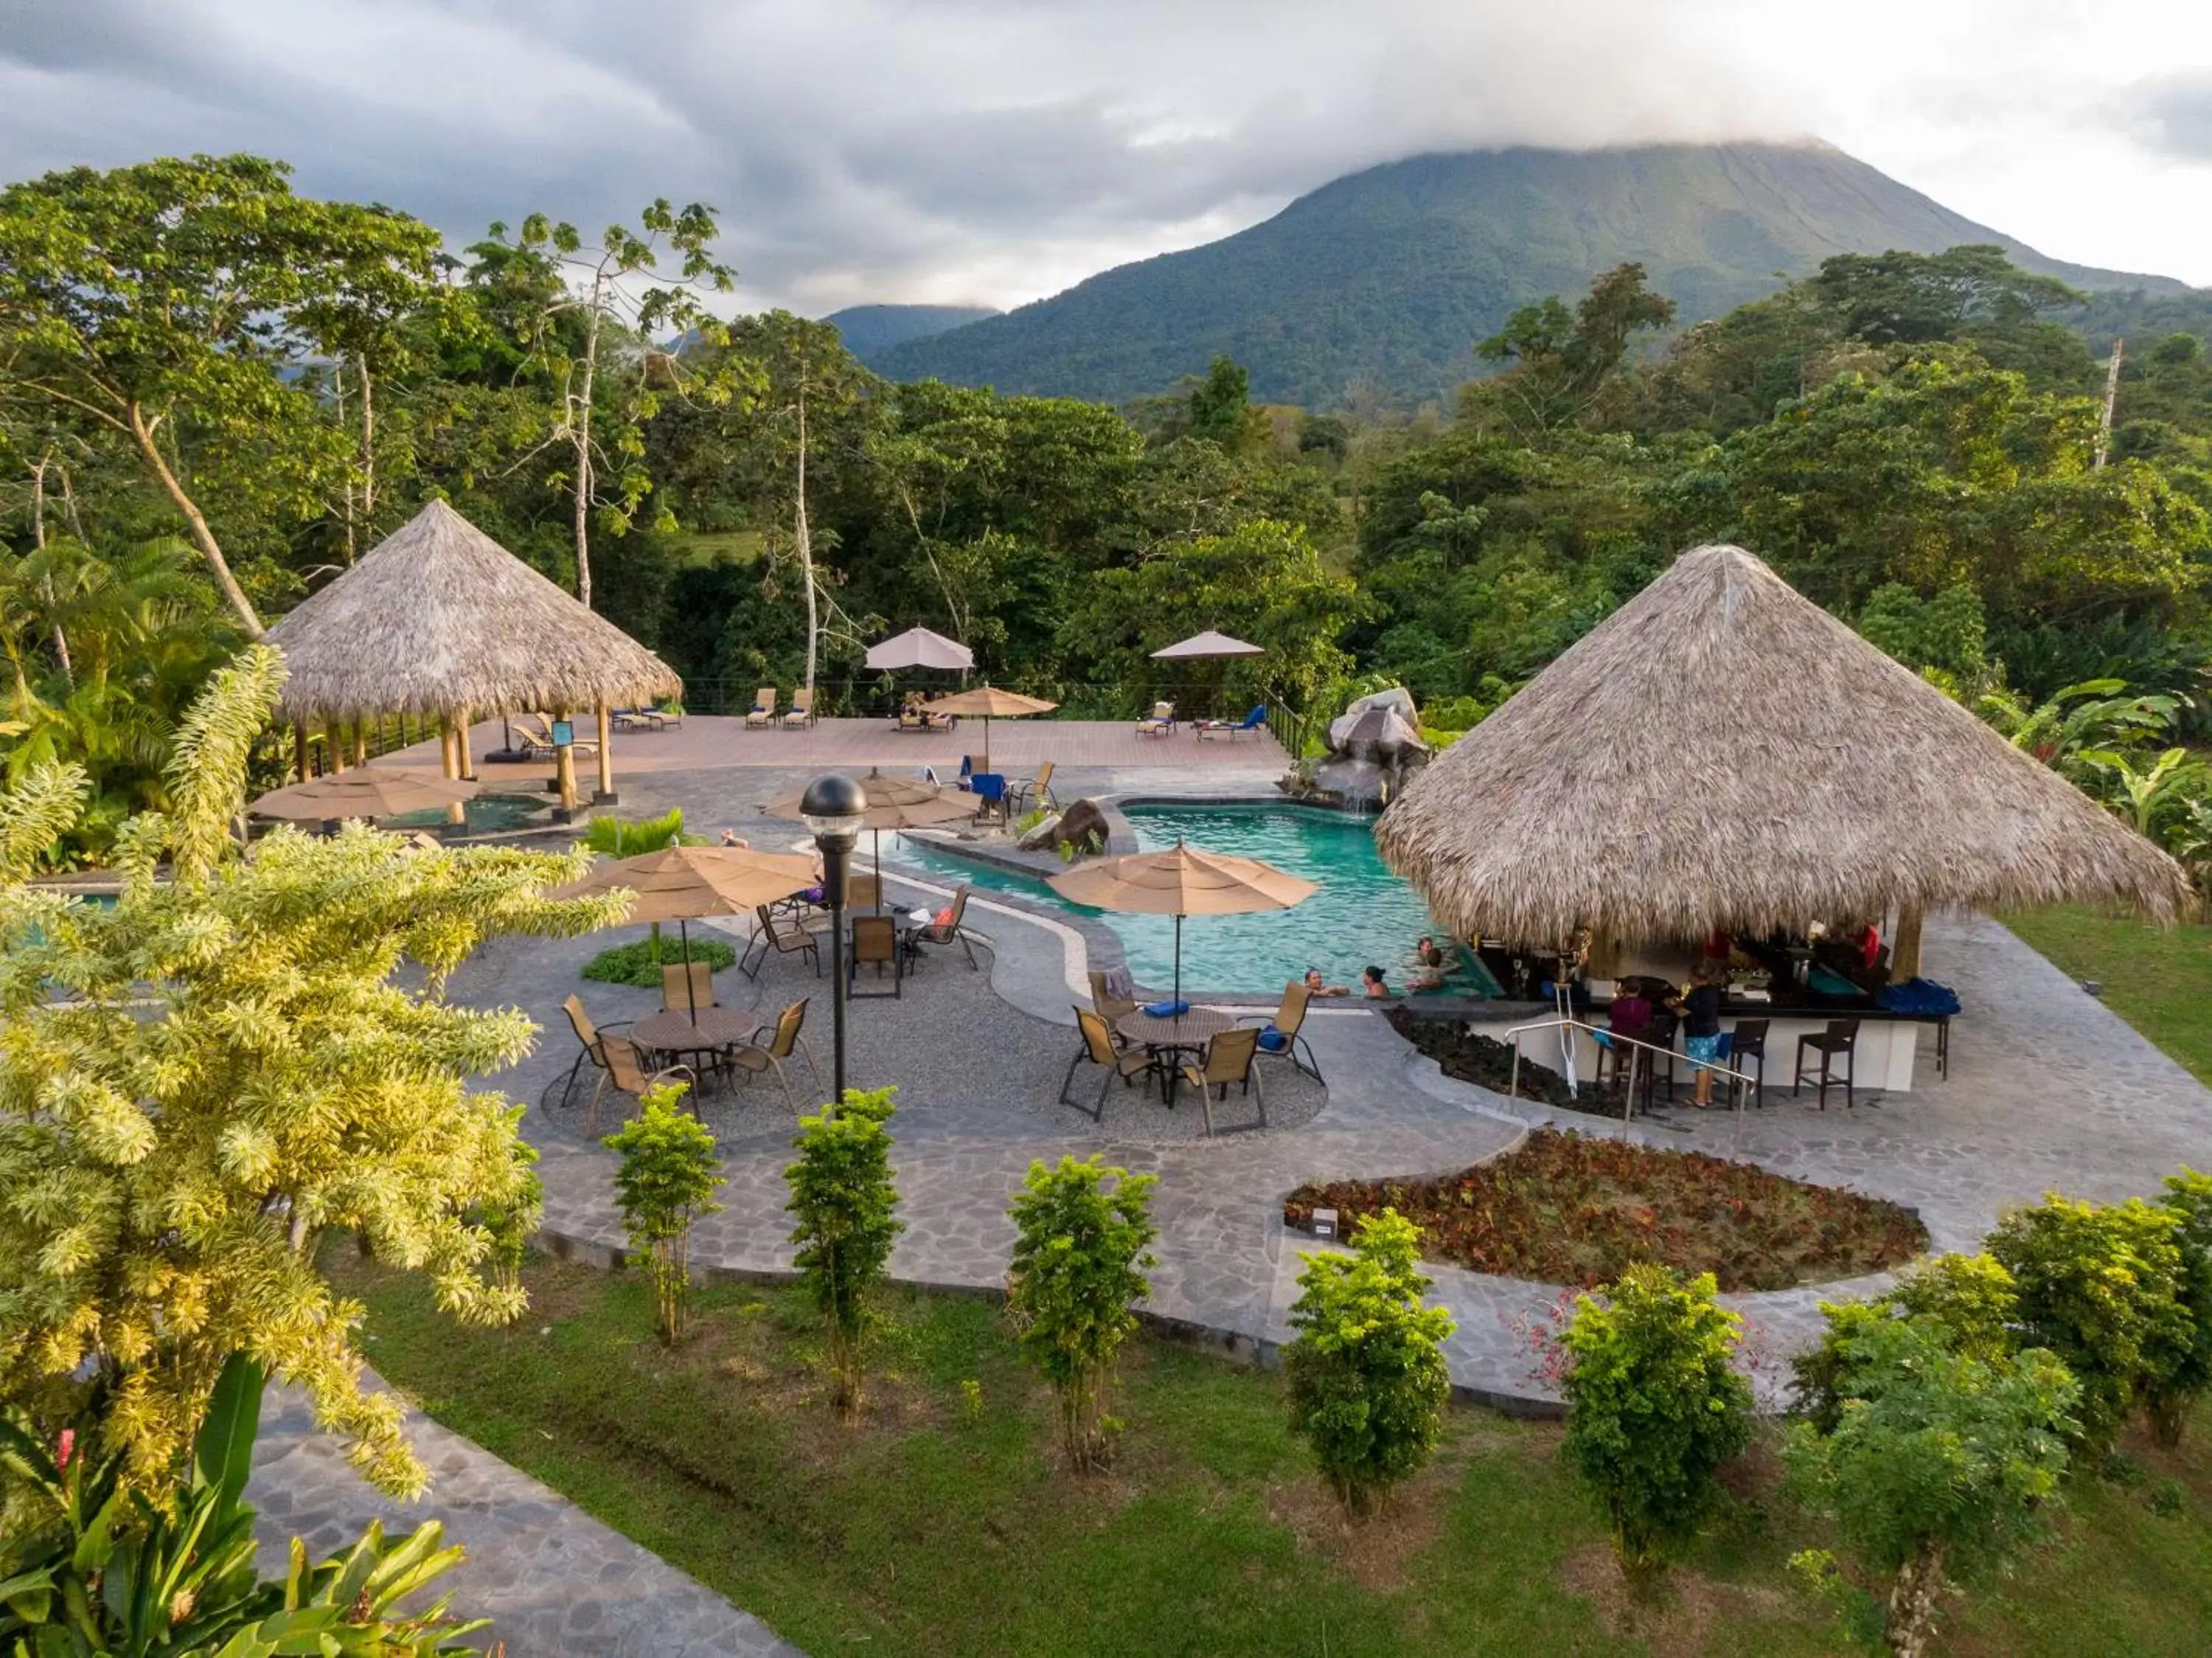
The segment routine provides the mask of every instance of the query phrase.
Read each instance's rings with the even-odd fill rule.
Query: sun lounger
[[[1172,734],[1176,725],[1175,704],[1169,701],[1162,701],[1155,704],[1150,715],[1138,722],[1136,728],[1137,735],[1163,736]]]
[[[1203,720],[1196,722],[1194,728],[1195,735],[1201,739],[1212,735],[1224,735],[1232,739],[1240,735],[1255,734],[1266,728],[1266,710],[1264,705],[1255,705],[1241,722],[1234,722],[1215,720]]]
[[[790,709],[782,716],[782,724],[787,728],[800,728],[813,724],[815,718],[812,708],[814,695],[813,687],[802,687],[794,691]]]
[[[745,713],[744,722],[748,728],[764,728],[775,722],[777,698],[776,687],[771,686],[758,687],[753,706]]]
[[[526,753],[532,757],[553,755],[556,752],[546,716],[540,715],[516,714],[511,717],[510,725],[521,736]],[[599,750],[597,740],[579,734],[574,735],[570,746],[574,753],[596,755]],[[572,720],[570,728],[574,731],[574,723]]]

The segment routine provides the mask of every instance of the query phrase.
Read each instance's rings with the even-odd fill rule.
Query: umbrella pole
[[[1179,1009],[1182,1000],[1180,986],[1181,957],[1181,942],[1183,917],[1180,912],[1175,916],[1175,941],[1174,988],[1170,1007]]]
[[[687,1000],[691,1024],[696,1027],[697,1024],[697,1009],[696,1000],[696,982],[690,972],[691,959],[690,955],[688,940],[688,921],[679,918],[679,930],[682,944],[683,967],[687,990]]]
[[[880,826],[872,826],[872,835],[873,841],[874,865],[878,907],[879,911],[884,907],[884,894],[881,867]]]

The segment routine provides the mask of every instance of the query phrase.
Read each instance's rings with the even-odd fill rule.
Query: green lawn
[[[2133,918],[2111,917],[2084,906],[2066,905],[2004,916],[2004,923],[2073,978],[2101,980],[2103,999],[2125,1020],[2206,1083],[2212,1083],[2212,926],[2193,923],[2163,930]]]
[[[654,1344],[647,1288],[639,1277],[532,1262],[531,1313],[507,1331],[464,1329],[437,1314],[422,1283],[360,1267],[346,1251],[331,1270],[369,1305],[368,1350],[377,1368],[427,1410],[761,1616],[810,1654],[1235,1655],[1717,1654],[1773,1658],[1845,1651],[1826,1616],[1790,1586],[1782,1566],[1790,1551],[1826,1540],[1755,1472],[1667,1606],[1653,1612],[1624,1603],[1599,1525],[1557,1462],[1558,1429],[1469,1408],[1453,1411],[1443,1456],[1384,1519],[1347,1533],[1285,1429],[1279,1377],[1147,1339],[1133,1350],[1117,1413],[1127,1426],[1114,1473],[1081,1481],[1059,1471],[1048,1398],[1019,1366],[988,1302],[902,1292],[892,1297],[874,1362],[884,1374],[861,1426],[836,1426],[816,1381],[818,1348],[795,1293],[733,1285],[705,1293],[697,1336],[674,1355]],[[2212,1631],[2212,1411],[2180,1459],[2142,1455],[2144,1481],[2088,1488],[2063,1535],[2005,1589],[1973,1603],[1947,1650],[1973,1654],[2203,1655]]]

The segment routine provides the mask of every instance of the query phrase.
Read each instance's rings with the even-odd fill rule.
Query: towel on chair
[[[1133,1001],[1136,991],[1133,981],[1125,965],[1109,969],[1104,973],[1104,986],[1109,996],[1119,1001]]]

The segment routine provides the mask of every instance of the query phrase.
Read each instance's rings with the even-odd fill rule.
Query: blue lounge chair
[[[1254,706],[1240,723],[1211,720],[1197,722],[1194,729],[1201,739],[1209,735],[1225,735],[1232,739],[1238,735],[1257,732],[1264,728],[1266,723],[1266,708],[1263,704]]]

